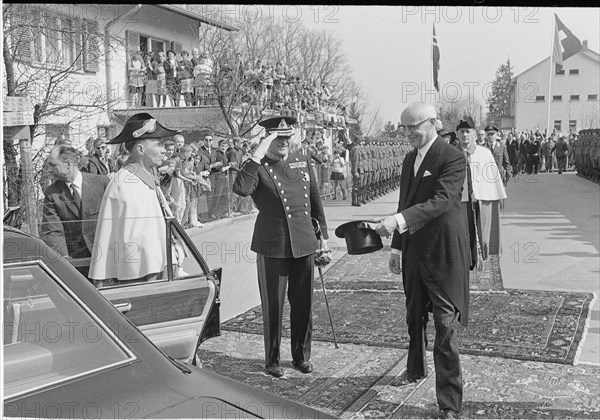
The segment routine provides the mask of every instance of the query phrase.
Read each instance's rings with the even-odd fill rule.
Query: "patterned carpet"
[[[460,331],[461,354],[481,355],[567,364],[573,363],[583,332],[593,294],[586,293],[522,290],[507,289],[490,292],[473,291],[471,295],[469,327]],[[337,337],[340,343],[364,344],[382,347],[407,348],[408,340],[405,318],[405,300],[399,276],[391,274],[387,268],[387,259],[390,253],[383,251],[359,256],[345,256],[326,272],[325,279],[329,301]],[[313,340],[333,341],[325,304],[319,281],[317,281],[314,297]],[[222,324],[223,330],[262,334],[262,310],[258,306]],[[284,336],[289,337],[289,309],[287,304],[284,316]],[[429,344],[433,345],[433,325],[430,326]]]
[[[199,353],[204,368],[295,401],[298,401],[340,418],[436,418],[438,414],[435,392],[435,376],[431,353],[428,353],[430,376],[415,386],[395,387],[390,385],[394,378],[403,372],[406,362],[406,350],[354,344],[343,344],[336,350],[331,342],[314,341],[312,358],[315,368],[313,373],[306,375],[292,369],[289,344],[282,347],[282,361],[286,376],[276,379],[266,374],[263,367],[263,340],[261,335],[225,331],[222,336],[202,343]],[[600,419],[599,383],[600,366],[573,366],[499,358],[462,355],[461,359],[463,370],[464,389],[463,418],[485,419],[490,418],[559,418]]]

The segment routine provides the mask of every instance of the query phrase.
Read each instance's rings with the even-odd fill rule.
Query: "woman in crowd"
[[[130,99],[133,107],[142,107],[142,98],[144,93],[145,81],[145,68],[140,51],[133,52],[128,64],[129,80],[128,79]]]
[[[155,72],[154,64],[156,63],[156,59],[153,53],[151,52],[144,55],[144,62],[146,78],[145,91],[144,106],[149,107],[153,107],[153,100],[158,94],[158,84],[157,75]]]
[[[342,195],[342,199],[346,201],[346,189],[344,185],[345,176],[346,168],[346,162],[344,158],[340,155],[340,151],[338,147],[334,148],[334,152],[331,164],[332,171],[331,172],[330,178],[333,182],[333,193],[332,200],[337,200],[337,188],[339,184]]]
[[[154,64],[154,73],[157,79],[157,94],[155,95],[157,107],[166,107],[166,97],[167,93],[165,64],[166,60],[164,52],[158,52],[157,56],[157,60]]]
[[[207,156],[201,153],[197,153],[194,157],[194,171],[196,175],[197,183],[195,187],[196,191],[196,221],[201,224],[197,219],[205,220],[209,220],[209,212],[207,199],[207,195],[211,193],[212,185],[209,177],[211,172],[210,166],[210,161]],[[193,212],[191,216],[193,218]]]
[[[324,184],[329,178],[329,169],[332,156],[329,154],[329,150],[328,146],[322,146],[319,150],[318,156],[322,163],[319,166],[319,189],[322,193]]]
[[[167,95],[170,99],[172,103],[175,107],[179,106],[180,93],[179,74],[178,69],[179,65],[176,59],[176,53],[172,50],[167,50],[167,58],[164,64],[165,73],[166,79],[166,89]]]
[[[185,105],[188,106],[193,106],[194,80],[193,71],[194,67],[192,63],[189,59],[189,54],[187,50],[182,50],[181,53],[182,59],[179,63],[179,76],[181,93],[184,97]]]

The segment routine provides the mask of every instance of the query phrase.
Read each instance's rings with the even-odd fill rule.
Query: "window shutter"
[[[74,17],[72,21],[73,40],[75,67],[76,70],[81,70],[83,67],[83,62],[82,39],[83,33],[82,20],[78,17]]]
[[[12,21],[11,40],[14,57],[15,60],[26,62],[31,62],[31,58],[32,54],[31,49],[32,36],[31,31],[31,22],[28,22],[26,10],[20,5],[12,17]]]
[[[84,22],[84,34],[87,42],[84,45],[83,69],[87,72],[99,72],[99,56],[100,52],[99,47],[99,27],[98,22],[85,19]]]
[[[136,32],[128,30],[126,32],[127,47],[127,51],[128,53],[127,60],[128,60],[133,52],[138,51],[140,48],[140,34]]]
[[[178,42],[172,41],[171,44],[171,48],[179,57],[182,50],[182,44]]]

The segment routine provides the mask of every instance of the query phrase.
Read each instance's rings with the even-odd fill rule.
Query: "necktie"
[[[414,171],[414,176],[416,177],[418,171],[423,159],[421,152],[421,150],[418,150],[413,169]]]
[[[467,177],[467,182],[469,198],[472,202],[473,196],[473,190],[472,179],[470,163],[470,155],[467,151],[466,156],[467,154],[467,174],[466,179]]]
[[[76,186],[72,182],[71,187],[71,191],[74,201],[75,204],[78,210],[80,215],[81,215],[81,201],[82,203],[81,197]]]

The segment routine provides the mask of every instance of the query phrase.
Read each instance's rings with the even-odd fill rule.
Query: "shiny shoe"
[[[267,372],[269,374],[277,378],[282,377],[284,374],[284,369],[279,366],[276,365],[266,366]]]
[[[443,410],[440,418],[443,419],[459,419],[460,417],[459,413],[454,412],[453,410],[447,409],[445,410]]]
[[[293,364],[294,368],[298,370],[303,373],[311,373],[313,370],[313,366],[311,362],[310,361],[306,361],[300,362],[294,361]]]
[[[427,377],[425,377],[409,374],[405,371],[391,382],[390,386],[400,387],[420,382],[421,381],[426,378]]]

